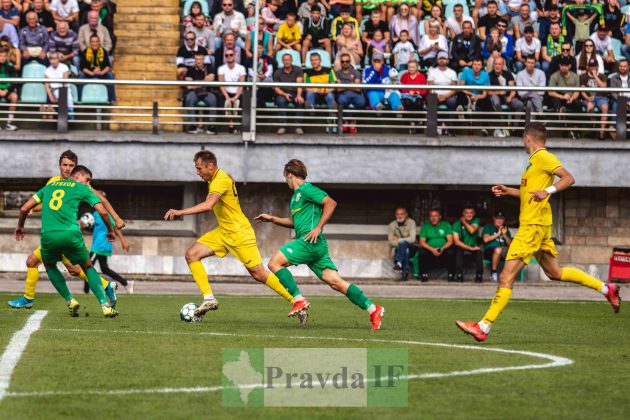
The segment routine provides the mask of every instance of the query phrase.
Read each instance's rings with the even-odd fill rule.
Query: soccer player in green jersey
[[[380,328],[384,311],[384,307],[373,304],[355,284],[349,283],[341,278],[329,255],[328,243],[322,233],[324,227],[331,218],[337,203],[323,191],[306,181],[307,169],[303,162],[293,158],[284,166],[284,176],[289,187],[294,193],[290,203],[291,218],[282,218],[262,213],[254,219],[258,222],[270,222],[279,226],[295,229],[296,240],[285,245],[273,256],[268,265],[269,269],[279,278],[281,283],[294,297],[294,304],[288,316],[299,316],[301,321],[305,318],[310,305],[302,295],[292,275],[287,267],[294,265],[307,264],[317,277],[324,281],[333,289],[347,296],[350,301],[369,313],[373,331]]]
[[[101,201],[88,186],[92,178],[92,172],[84,166],[78,165],[73,170],[69,179],[52,181],[41,189],[22,206],[15,234],[16,240],[21,241],[25,235],[24,224],[31,210],[42,203],[41,255],[47,273],[55,288],[66,301],[71,316],[76,317],[80,306],[70,292],[63,276],[55,264],[62,259],[62,254],[74,265],[80,265],[86,274],[91,289],[101,305],[104,317],[114,317],[119,314],[107,302],[107,298],[99,276],[90,261],[89,257],[77,219],[78,206],[84,202],[94,207],[104,220],[108,231],[107,235],[110,241],[115,241],[114,227],[109,223],[108,213]]]

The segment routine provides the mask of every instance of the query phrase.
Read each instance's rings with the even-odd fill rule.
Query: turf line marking
[[[42,310],[38,310],[27,319],[25,326],[14,334],[0,359],[0,401],[7,395],[7,391],[13,371],[20,359],[25,349],[32,334],[39,330],[43,319],[47,315],[48,311]]]
[[[464,345],[434,342],[424,342],[408,340],[397,340],[375,339],[331,337],[299,336],[288,336],[257,334],[247,334],[212,332],[176,332],[154,331],[111,330],[72,329],[44,329],[41,331],[69,332],[108,333],[115,333],[149,335],[193,335],[270,338],[289,338],[301,340],[315,340],[368,342],[381,343],[440,347],[466,350],[483,351],[519,355],[547,360],[548,363],[473,369],[464,371],[438,372],[407,375],[406,380],[445,378],[503,372],[552,368],[570,365],[575,361],[564,357],[543,353],[520,350],[512,350],[499,348],[469,345]],[[97,395],[169,394],[207,393],[221,391],[223,386],[206,387],[128,389],[104,391],[100,390],[60,391],[24,392],[7,393],[6,397],[34,397],[61,396],[82,394]],[[253,388],[261,385],[258,384],[244,385]]]

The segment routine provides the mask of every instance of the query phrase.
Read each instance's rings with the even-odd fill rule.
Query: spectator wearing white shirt
[[[541,42],[535,35],[535,30],[530,26],[524,27],[523,36],[518,39],[515,44],[515,50],[516,54],[515,59],[516,72],[522,71],[525,66],[525,58],[528,56],[534,56],[536,63],[536,68],[541,68],[539,63],[541,48]]]
[[[52,0],[50,4],[50,8],[54,19],[57,24],[59,21],[63,21],[68,22],[70,28],[75,30],[78,28],[79,8],[77,0]]]
[[[590,38],[595,44],[595,52],[601,56],[604,62],[605,69],[610,72],[613,72],[615,67],[616,61],[614,54],[611,37],[610,37],[608,28],[604,26],[600,26],[597,31],[592,34]]]
[[[409,39],[409,35],[408,31],[404,30],[400,34],[400,39],[393,49],[392,54],[394,58],[394,65],[399,71],[403,71],[407,69],[407,65],[410,60],[413,56],[415,50],[415,46]]]
[[[418,47],[418,52],[421,57],[421,67],[430,67],[434,65],[438,52],[443,51],[449,51],[447,38],[439,33],[441,25],[438,21],[432,21],[429,25],[429,32],[421,38]]]
[[[460,4],[455,4],[453,8],[453,16],[448,18],[446,21],[446,28],[449,32],[451,40],[455,39],[456,36],[462,33],[463,29],[462,26],[464,22],[470,22],[474,30],[475,24],[473,18],[469,16],[463,16],[463,6]]]
[[[232,48],[225,51],[225,58],[226,62],[218,69],[218,77],[220,82],[244,82],[246,78],[246,72],[245,67],[235,62],[235,52]],[[221,86],[220,91],[224,98],[224,108],[238,108],[240,105],[240,98],[244,89],[242,86]],[[238,130],[234,125],[233,119],[228,119],[229,124],[228,128],[230,132],[237,134]],[[236,115],[237,111],[226,110],[226,115],[231,116]]]
[[[452,69],[447,67],[449,60],[448,54],[442,51],[437,54],[437,67],[432,67],[428,70],[427,79],[427,85],[449,86],[453,86],[457,84],[457,73]],[[438,103],[446,106],[449,111],[454,111],[456,107],[457,103],[456,91],[451,89],[443,89],[429,91],[437,96]],[[443,126],[439,128],[438,135],[449,135],[448,130]]]
[[[47,79],[68,79],[70,73],[70,69],[67,65],[60,62],[58,53],[49,53],[48,58],[50,65],[45,71],[44,77]],[[49,104],[42,107],[42,111],[52,112],[59,102],[59,97],[60,89],[63,85],[63,83],[55,82],[49,82],[45,84],[47,96],[47,103]],[[68,89],[67,100],[68,112],[73,112],[73,98]]]
[[[535,87],[546,87],[546,77],[543,71],[535,67],[536,62],[534,56],[528,56],[525,61],[525,68],[518,73],[516,79],[516,86]],[[541,91],[519,91],[518,95],[525,105],[525,108],[533,112],[542,112],[543,108],[543,99],[544,93]]]
[[[234,33],[237,37],[237,43],[241,48],[245,48],[245,39],[248,35],[246,20],[243,14],[234,10],[234,0],[222,0],[221,4],[222,12],[217,13],[214,18],[213,23],[214,29],[217,36],[215,39],[215,51],[222,46],[222,38],[225,33]]]

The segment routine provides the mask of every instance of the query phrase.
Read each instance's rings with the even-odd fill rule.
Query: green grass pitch
[[[0,419],[73,418],[255,418],[259,419],[332,418],[338,419],[499,418],[627,418],[630,408],[630,314],[624,308],[615,316],[604,299],[598,302],[551,302],[512,300],[486,343],[478,344],[455,328],[454,319],[478,320],[488,305],[488,301],[468,300],[378,299],[387,308],[382,330],[372,333],[367,315],[342,298],[313,298],[311,315],[305,327],[286,317],[287,303],[277,298],[220,296],[220,310],[209,313],[201,324],[187,324],[179,320],[179,307],[198,298],[190,296],[122,296],[118,306],[122,315],[115,319],[103,319],[93,296],[77,296],[83,305],[80,318],[70,318],[59,295],[39,294],[34,310],[0,309],[0,346],[2,353],[14,333],[22,328],[35,309],[49,310],[38,332],[34,333],[14,371],[6,396],[0,403]],[[457,344],[545,353],[574,360],[570,366],[410,380],[408,408],[222,408],[221,391],[209,392],[155,394],[151,389],[209,387],[221,385],[221,352],[223,348],[247,347],[409,347],[409,374],[455,371],[547,363],[531,356],[412,344],[401,345],[397,340]],[[106,394],[117,390],[146,390],[136,394]],[[0,294],[2,303],[14,295]],[[23,393],[40,393],[28,397]]]

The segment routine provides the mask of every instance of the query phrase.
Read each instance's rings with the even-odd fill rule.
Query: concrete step
[[[154,28],[143,31],[136,30],[135,28],[127,26],[127,27],[119,29],[120,25],[116,30],[116,36],[120,42],[121,39],[127,42],[131,40],[136,41],[142,41],[146,39],[161,40],[167,39],[180,41],[180,33],[178,29],[168,28],[160,29]],[[148,24],[146,24],[152,26],[154,25]],[[170,23],[165,25],[171,25]]]
[[[150,11],[151,13],[154,8],[160,8],[164,7],[169,8],[179,8],[180,4],[179,0],[117,0],[117,7],[119,12],[125,7],[135,6],[136,7],[143,7],[143,11],[146,15]]]
[[[118,25],[116,29],[116,35],[119,36],[119,32],[122,32],[121,37],[127,32],[132,33],[136,35],[140,34],[147,35],[146,33],[150,32],[152,36],[154,31],[160,33],[165,31],[168,32],[179,33],[179,23],[172,23],[156,22],[145,22],[141,23],[135,22],[127,23],[123,25]]]
[[[136,24],[145,23],[149,24],[153,23],[158,24],[176,24],[179,28],[181,17],[179,16],[178,9],[172,10],[163,8],[159,8],[151,10],[151,14],[146,14],[145,10],[141,8],[125,8],[123,13],[119,10],[115,17],[118,27],[127,27],[132,24]],[[159,12],[163,11],[168,10],[168,13],[160,14]]]
[[[163,55],[175,56],[180,45],[179,39],[148,39],[136,40],[130,37],[121,39],[119,37],[116,49],[116,57],[124,55],[158,56],[165,56]]]
[[[124,62],[120,63],[116,62],[116,70],[120,69],[121,71],[126,72],[165,72],[165,69],[175,69],[175,57],[171,58],[173,59],[156,62],[140,62],[136,61],[128,62]]]
[[[121,5],[119,1],[117,7],[117,12],[115,17],[117,24],[120,18],[122,17],[134,15],[139,16],[144,16],[148,17],[160,15],[161,16],[166,15],[180,17],[182,12],[180,6],[170,7],[165,6],[159,7],[151,7],[150,12],[151,13],[147,13],[147,8],[137,6],[134,1],[129,4]]]
[[[154,71],[148,71],[118,70],[115,72],[116,78],[122,80],[175,80],[175,67],[169,68],[166,65],[166,70]]]

